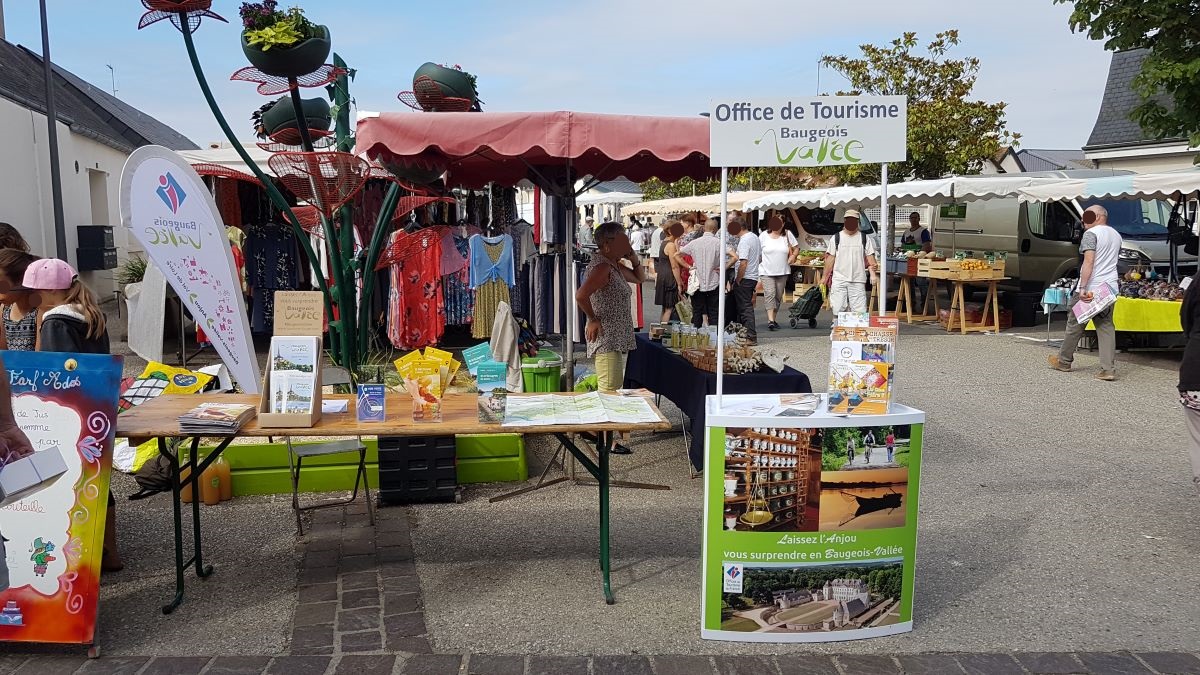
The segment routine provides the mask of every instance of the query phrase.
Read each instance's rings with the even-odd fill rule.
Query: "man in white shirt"
[[[1114,296],[1118,293],[1119,276],[1117,268],[1119,253],[1123,243],[1121,235],[1108,224],[1107,210],[1098,204],[1085,209],[1083,216],[1085,230],[1080,245],[1080,251],[1083,257],[1077,289],[1071,300],[1072,307],[1078,301],[1092,302],[1102,287]],[[1104,381],[1115,381],[1115,329],[1113,321],[1114,303],[1091,318],[1096,330],[1101,370],[1095,378]],[[1059,353],[1048,357],[1051,368],[1062,371],[1071,371],[1074,354],[1086,327],[1076,320],[1075,313],[1067,312],[1067,329]]]
[[[702,236],[691,241],[679,249],[675,254],[676,260],[681,266],[691,270],[691,275],[697,279],[698,283],[696,292],[692,294],[691,301],[693,312],[693,325],[698,328],[703,325],[716,326],[718,321],[719,286],[723,282],[725,265],[721,251],[720,240],[716,235],[719,227],[718,221],[710,219],[706,221]],[[693,259],[691,266],[682,258],[686,255]]]
[[[854,209],[845,212],[843,229],[830,240],[830,252],[826,253],[825,282],[829,287],[829,301],[832,312],[836,315],[840,312],[868,312],[866,285],[869,272],[872,283],[876,283],[877,264],[876,259],[877,251],[873,241],[859,231],[860,213]]]
[[[729,220],[728,231],[730,235],[740,237],[737,246],[737,260],[732,288],[736,321],[745,326],[750,344],[757,344],[754,310],[754,301],[759,278],[759,271],[761,263],[761,243],[758,237],[751,234],[742,236],[745,229],[741,217],[735,217]]]

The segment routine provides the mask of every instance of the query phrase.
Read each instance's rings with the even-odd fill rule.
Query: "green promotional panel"
[[[707,433],[706,497],[702,636],[709,639],[770,642],[818,642],[865,638],[911,631],[923,413],[905,408],[903,414],[849,416],[814,415],[806,418],[746,418],[746,422],[767,427],[709,426]]]

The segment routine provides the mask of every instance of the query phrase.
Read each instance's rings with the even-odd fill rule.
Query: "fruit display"
[[[990,270],[991,268],[990,264],[986,260],[970,258],[966,258],[961,261],[960,269],[965,270],[976,270],[980,271],[985,270]]]

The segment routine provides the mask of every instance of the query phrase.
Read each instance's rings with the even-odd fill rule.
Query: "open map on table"
[[[503,426],[583,425],[607,422],[629,424],[659,422],[660,418],[646,399],[638,396],[629,397],[612,394],[593,392],[581,395],[548,394],[533,396],[511,396],[507,398]]]

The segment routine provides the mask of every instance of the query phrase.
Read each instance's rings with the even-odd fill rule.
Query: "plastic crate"
[[[525,481],[528,477],[525,445],[521,434],[475,434],[457,436],[457,474],[459,484],[517,481]]]
[[[557,392],[561,391],[561,375],[562,357],[553,351],[541,349],[536,357],[523,357],[521,366],[524,392],[542,393]]]
[[[384,504],[401,504],[405,503],[455,501],[457,493],[456,440],[454,436],[400,437],[385,437],[379,437],[378,447],[379,465],[379,501]]]

